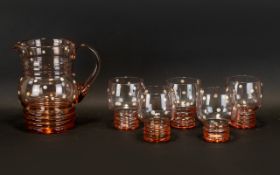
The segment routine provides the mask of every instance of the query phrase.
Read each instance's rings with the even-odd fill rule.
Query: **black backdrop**
[[[0,92],[0,154],[0,170],[5,174],[21,172],[28,173],[43,173],[57,172],[62,173],[105,174],[110,172],[118,174],[141,173],[200,173],[217,173],[260,174],[273,172],[278,160],[280,143],[279,144],[280,111],[278,107],[280,93],[279,88],[280,60],[279,42],[280,36],[280,2],[271,0],[262,1],[250,0],[187,0],[129,0],[81,0],[77,1],[55,0],[40,1],[36,0],[14,1],[0,1],[0,75],[1,81]],[[185,132],[174,131],[174,140],[167,144],[152,145],[141,142],[141,130],[131,133],[121,133],[112,129],[110,124],[112,113],[108,112],[106,105],[106,88],[108,79],[115,76],[131,75],[144,78],[146,84],[164,84],[166,79],[175,76],[189,76],[201,78],[204,86],[224,85],[226,77],[235,74],[249,74],[257,76],[264,82],[264,105],[259,113],[260,123],[258,128],[252,131],[234,131],[232,140],[229,144],[214,145],[203,142],[199,136],[200,128]],[[17,87],[21,71],[20,59],[12,47],[19,40],[32,39],[41,37],[66,38],[78,43],[85,42],[97,49],[102,57],[102,68],[99,76],[84,101],[78,105],[78,115],[77,128],[63,135],[46,136],[30,134],[23,129],[21,107],[17,99]],[[92,60],[87,52],[84,50],[79,52],[75,66],[75,70],[79,80],[83,80],[91,69]]]

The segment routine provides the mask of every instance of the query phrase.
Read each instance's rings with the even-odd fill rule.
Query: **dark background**
[[[180,0],[97,0],[61,1],[55,0],[41,1],[37,0],[14,1],[0,1],[0,75],[1,81],[0,92],[0,174],[134,174],[246,174],[274,174],[278,172],[280,152],[280,111],[278,107],[280,93],[279,89],[280,41],[280,2],[271,0],[262,1],[250,0]],[[164,84],[166,79],[175,76],[188,76],[200,78],[205,86],[224,85],[226,77],[235,74],[250,74],[258,77],[264,82],[264,100],[263,107],[258,114],[258,128],[251,130],[241,131],[233,129],[231,142],[224,144],[207,144],[200,137],[201,128],[185,131],[173,130],[173,140],[165,144],[150,144],[142,142],[141,129],[134,132],[125,133],[114,130],[111,125],[112,114],[106,107],[106,93],[107,81],[110,77],[127,75],[145,78],[145,84]],[[12,48],[17,41],[42,37],[66,38],[78,43],[85,42],[99,50],[102,60],[102,71],[85,99],[77,108],[77,128],[64,134],[47,136],[27,133],[24,129],[20,104],[17,99],[17,86],[21,72],[20,58]],[[75,66],[75,71],[80,82],[88,75],[94,63],[86,50],[80,50]]]

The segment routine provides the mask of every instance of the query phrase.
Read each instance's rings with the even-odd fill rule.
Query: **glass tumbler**
[[[200,94],[198,98],[198,117],[201,122],[202,122],[203,126],[203,137],[207,142],[211,142],[215,143],[224,142],[228,141],[230,138],[230,130],[229,123],[231,111],[231,106],[229,101],[229,97],[224,90],[218,87],[211,87],[209,88],[204,89],[206,90],[201,90]]]
[[[261,106],[263,96],[262,93],[262,82],[257,78],[253,76],[245,75],[236,75],[238,76],[233,76],[227,79],[227,91],[229,92],[232,105],[233,105],[231,118],[230,125],[236,128],[246,129],[247,128],[254,128],[256,125],[256,112]]]
[[[166,88],[158,86],[148,86],[145,91],[143,101],[142,111],[144,126],[143,134],[144,138],[144,141],[151,142],[166,142],[170,140],[171,134],[170,122],[171,112],[171,104],[170,100],[169,95]]]
[[[167,80],[169,90],[172,97],[172,103],[174,106],[173,111],[174,109],[173,115],[171,121],[171,126],[175,128],[184,129],[191,128],[195,127],[196,119],[196,107],[197,95],[199,91],[200,85],[201,83],[199,79],[184,77],[178,77]]]
[[[140,106],[141,100],[141,96],[143,92],[144,88],[143,80],[139,78],[135,77],[116,77],[110,80],[109,79],[108,87],[107,92],[108,90],[108,99],[109,109],[115,110],[114,111],[114,126],[116,129],[123,130],[134,130],[138,128],[139,126],[139,118],[141,115],[141,104]]]
[[[23,107],[25,123],[28,130],[35,132],[44,134],[59,133],[71,128],[75,126],[75,105],[83,99],[87,94],[89,88],[97,76],[100,68],[100,58],[96,51],[91,47],[84,44],[78,45],[66,39],[54,39],[40,38],[19,42],[14,46],[20,55],[23,69],[23,74],[20,80],[18,91],[19,98]],[[72,68],[73,64],[76,59],[76,55],[77,49],[82,47],[86,48],[95,55],[96,64],[87,80],[83,83],[76,82]]]

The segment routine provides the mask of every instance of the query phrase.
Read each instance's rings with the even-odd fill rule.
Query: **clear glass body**
[[[218,87],[210,87],[200,91],[200,94],[198,98],[197,108],[198,112],[198,117],[201,122],[202,122],[203,126],[203,137],[206,141],[211,142],[219,143],[220,142],[225,142],[229,140],[230,138],[230,134],[229,123],[231,112],[231,107],[228,94],[222,89]]]
[[[184,77],[177,77],[167,80],[167,81],[170,94],[172,97],[172,103],[174,106],[173,111],[174,109],[173,115],[171,121],[171,126],[175,128],[184,129],[192,128],[195,127],[196,110],[196,106],[197,96],[198,93],[201,85],[201,81],[199,79]]]
[[[172,109],[171,111],[172,106],[169,94],[168,95],[167,88],[166,88],[158,86],[148,86],[145,91],[143,100],[142,111],[144,125],[143,136],[144,140],[148,142],[165,142],[170,140],[171,134],[170,121],[171,115]]]
[[[227,91],[229,92],[230,96],[230,100],[233,106],[232,111],[231,119],[230,123],[233,127],[238,128],[246,129],[247,128],[254,128],[256,125],[256,112],[261,106],[263,94],[262,96],[262,82],[257,78],[252,76],[244,75],[237,75],[239,76],[235,76],[228,78],[227,83]]]
[[[140,115],[141,117],[141,96],[143,92],[144,88],[144,85],[142,79],[135,77],[116,77],[110,80],[109,80],[107,92],[108,94],[108,101],[109,109],[113,110],[114,112],[114,127],[117,129],[126,131],[129,130],[134,130],[138,128],[140,123],[139,120]]]
[[[100,59],[96,51],[85,45],[81,45],[81,47],[87,47],[91,50],[92,49],[95,55],[96,55],[97,63],[91,75],[85,84],[78,84],[75,80],[72,74],[72,64],[76,57],[76,49],[75,44],[68,40],[62,39],[48,39],[42,38],[40,39],[30,40],[17,43],[15,47],[19,51],[23,67],[23,74],[20,80],[18,91],[19,98],[24,109],[24,116],[27,129],[36,132],[46,134],[59,133],[71,128],[74,127],[75,117],[75,104],[82,100],[82,99],[86,94],[89,87],[98,74],[100,65]]]

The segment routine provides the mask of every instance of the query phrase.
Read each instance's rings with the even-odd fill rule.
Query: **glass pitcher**
[[[50,39],[42,38],[19,42],[14,46],[19,53],[22,61],[23,71],[23,75],[20,79],[18,92],[19,98],[23,107],[25,122],[27,129],[39,133],[47,134],[63,132],[74,127],[75,123],[75,105],[82,100],[87,93],[90,86],[96,78],[100,69],[100,58],[95,49],[85,44],[82,44],[77,47],[73,42],[65,39]],[[83,47],[87,48],[95,55],[96,63],[95,67],[87,80],[82,84],[76,82],[72,70],[72,64],[76,57],[76,53],[77,49]]]

